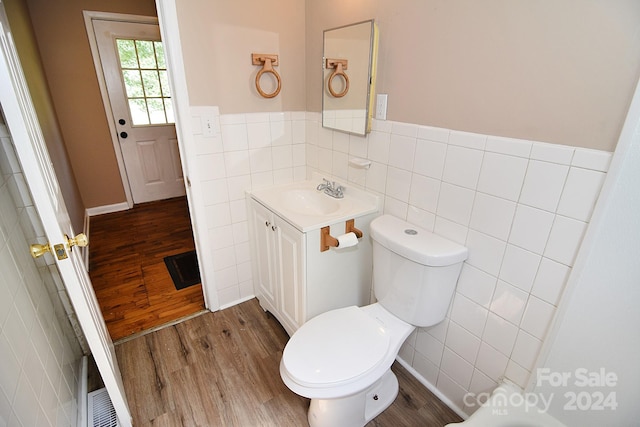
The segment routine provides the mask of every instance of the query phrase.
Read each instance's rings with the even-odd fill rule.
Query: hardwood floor
[[[290,391],[282,382],[279,375],[279,363],[288,335],[275,319],[261,309],[256,298],[246,302],[218,312],[207,313],[117,345],[116,352],[135,427],[162,426],[263,426],[294,427],[307,426],[308,399],[303,398]],[[400,392],[393,405],[366,426],[370,427],[442,426],[449,422],[462,421],[459,417],[425,388],[397,363],[392,367],[400,382]]]
[[[186,198],[182,197],[137,205],[131,210],[92,217],[90,224],[90,260],[89,273],[111,338],[115,341],[133,334],[156,327],[198,312],[205,308],[201,285],[196,285],[177,291],[174,286],[164,262],[164,257],[194,250],[194,244]]]

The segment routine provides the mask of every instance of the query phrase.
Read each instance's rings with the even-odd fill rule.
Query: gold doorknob
[[[87,236],[83,233],[79,233],[79,234],[72,238],[69,238],[65,233],[65,238],[67,242],[67,246],[71,251],[73,246],[85,247],[88,246],[88,240]]]
[[[51,251],[51,247],[48,243],[43,245],[41,244],[34,244],[30,245],[30,251],[31,255],[33,258],[37,258],[42,256],[46,253]]]

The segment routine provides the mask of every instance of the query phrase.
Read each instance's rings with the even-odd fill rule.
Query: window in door
[[[175,123],[174,114],[171,97],[162,42],[156,41],[125,39],[117,39],[116,42],[127,99],[133,125],[147,125],[170,124]]]

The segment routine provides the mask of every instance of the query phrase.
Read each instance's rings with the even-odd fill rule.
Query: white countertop
[[[344,185],[344,197],[340,199],[334,198],[315,188],[322,182],[322,177],[318,180],[296,182],[253,190],[248,192],[253,198],[280,216],[299,230],[303,232],[317,229],[338,222],[377,212],[380,210],[379,197],[363,190]]]

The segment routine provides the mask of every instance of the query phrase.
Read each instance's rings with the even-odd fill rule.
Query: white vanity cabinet
[[[304,322],[305,258],[305,235],[256,201],[252,201],[251,206],[253,239],[254,243],[254,283],[255,291],[262,307],[276,316],[283,326],[290,334],[294,331]]]
[[[320,251],[320,228],[301,231],[281,216],[249,195],[247,200],[250,214],[254,291],[263,309],[272,313],[280,322],[290,336],[305,322],[316,315],[337,308],[353,305],[360,306],[370,304],[372,259],[369,226],[370,221],[377,216],[377,212],[355,217],[355,226],[365,234],[356,246],[338,250]],[[332,235],[336,237],[345,233],[345,220],[330,224]]]

